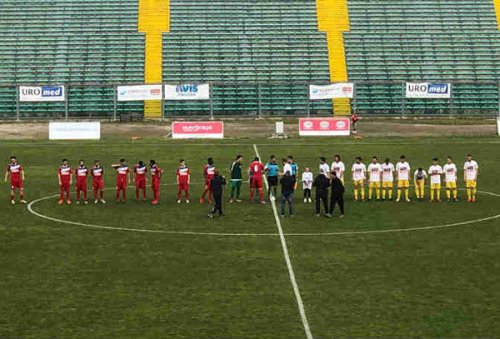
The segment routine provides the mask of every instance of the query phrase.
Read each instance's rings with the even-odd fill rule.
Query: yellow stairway
[[[170,31],[170,0],[139,0],[138,31],[144,33],[146,37],[145,50],[145,72],[144,79],[145,83],[157,84],[162,82],[162,34]],[[144,114],[145,118],[161,118],[161,101],[145,101],[144,106]]]
[[[326,32],[329,56],[330,78],[331,82],[346,82],[348,79],[343,32],[349,31],[350,27],[347,0],[317,0],[316,3],[317,8],[318,26],[319,31]],[[333,106],[334,114],[339,115],[350,115],[350,99],[333,99]]]

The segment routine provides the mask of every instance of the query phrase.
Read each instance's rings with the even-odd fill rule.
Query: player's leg
[[[283,193],[281,196],[281,203],[280,208],[281,216],[284,216],[285,214],[285,206],[287,199],[285,195]]]
[[[445,191],[446,197],[449,203],[451,200],[451,196],[452,190],[451,183],[447,182],[446,181],[445,187]]]
[[[435,185],[437,186],[436,189],[436,199],[439,203],[441,200],[441,185]]]
[[[392,201],[393,197],[393,183],[391,182],[389,183],[388,184],[388,199]]]
[[[10,195],[11,203],[14,204],[15,202],[15,191],[14,186],[12,186],[10,191]]]
[[[360,185],[360,189],[361,199],[363,202],[365,199],[365,188],[364,181],[361,181]]]
[[[329,214],[328,197],[328,193],[326,191],[323,196],[323,205],[325,213],[328,217]]]
[[[354,184],[354,200],[357,201],[358,199],[358,193],[359,185],[359,181],[355,181]]]
[[[398,183],[397,193],[397,197],[396,201],[399,202],[401,197],[402,185],[402,181],[399,180]]]
[[[379,182],[377,182],[375,186],[376,188],[376,194],[377,200],[380,200],[381,198],[381,183]]]
[[[183,185],[182,183],[178,183],[177,196],[177,202],[180,203],[181,203],[182,192],[183,190]]]
[[[115,194],[115,198],[118,203],[120,199],[120,188],[118,184],[117,183]]]
[[[410,201],[409,196],[410,192],[410,188],[409,181],[405,181],[405,199],[408,203]]]
[[[321,193],[316,190],[315,204],[316,210],[316,214],[317,216],[320,215],[321,199]]]
[[[472,188],[472,202],[475,202],[476,201],[477,185],[476,181],[473,181]]]
[[[456,182],[454,183],[452,183],[452,190],[453,194],[453,198],[456,202],[458,199],[458,190]]]
[[[65,190],[66,196],[66,200],[67,204],[71,204],[71,195],[70,197],[71,188],[69,184],[67,186],[66,184]]]
[[[372,200],[372,197],[374,188],[374,184],[373,182],[369,182],[368,193],[368,200]]]
[[[383,181],[382,188],[382,200],[386,200],[387,190],[387,184],[384,182]]]
[[[287,200],[288,200],[289,208],[289,214],[291,217],[294,213],[294,193],[292,193],[294,192],[290,193]]]

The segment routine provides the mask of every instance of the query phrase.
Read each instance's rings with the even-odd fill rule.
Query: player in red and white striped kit
[[[127,187],[129,183],[130,185],[131,180],[130,175],[130,171],[125,159],[121,159],[119,164],[111,165],[116,170],[117,174],[117,180],[116,187],[115,198],[117,202],[126,202],[127,196]],[[120,200],[120,192],[122,197]]]
[[[250,185],[250,201],[253,202],[254,198],[255,190],[257,190],[259,195],[260,203],[265,204],[266,202],[263,195],[263,183],[264,167],[263,163],[261,163],[259,158],[255,157],[253,162],[250,165],[248,169],[248,173]]]
[[[15,191],[19,189],[19,195],[20,203],[26,204],[26,202],[24,199],[24,185],[25,175],[24,171],[23,166],[18,163],[15,156],[10,156],[10,162],[7,166],[5,177],[6,183],[10,175],[11,189],[10,194],[11,200],[11,204],[15,204]]]
[[[60,190],[59,201],[59,205],[62,205],[64,202],[64,195],[66,195],[66,200],[67,204],[71,204],[70,192],[70,188],[72,184],[72,175],[73,173],[67,159],[63,159],[61,165],[58,170],[58,179]]]
[[[134,167],[135,179],[134,177],[135,183],[135,185],[136,199],[139,200],[140,192],[142,189],[143,197],[143,201],[146,201],[146,186],[147,180],[146,176],[147,172],[147,166],[142,162],[144,161],[139,161]]]
[[[79,166],[75,169],[76,183],[76,203],[79,204],[80,200],[81,192],[83,192],[84,198],[84,204],[88,204],[88,189],[87,180],[89,172],[87,167],[85,165],[83,160],[79,160]]]
[[[157,165],[155,160],[150,160],[150,165],[151,181],[151,185],[153,193],[153,199],[152,204],[156,206],[159,202],[160,192],[161,179],[163,171],[158,165]]]
[[[203,174],[205,181],[205,185],[204,190],[200,198],[200,203],[203,204],[206,195],[208,192],[208,197],[207,202],[210,203],[212,202],[212,198],[211,181],[214,177],[216,168],[215,167],[213,159],[211,157],[207,159],[207,164],[204,165],[203,170]]]
[[[178,187],[177,202],[177,203],[181,203],[181,200],[182,192],[184,192],[186,201],[186,203],[189,203],[189,193],[190,175],[190,171],[189,167],[186,166],[185,160],[181,159],[179,167],[177,168],[176,175]]]
[[[101,167],[99,159],[94,162],[94,165],[91,170],[92,179],[93,183],[93,188],[94,202],[96,205],[99,201],[103,204],[107,202],[104,199],[104,182],[103,178],[104,174],[104,169]]]

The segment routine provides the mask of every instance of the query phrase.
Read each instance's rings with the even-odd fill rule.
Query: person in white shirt
[[[477,162],[473,159],[471,154],[467,155],[467,160],[464,165],[464,180],[466,183],[466,187],[468,202],[475,202],[476,200],[477,179],[479,171],[479,167]]]
[[[283,158],[282,161],[283,167],[283,171],[282,175],[285,175],[288,171],[291,175],[292,172],[292,168],[290,163],[289,163],[287,159]]]
[[[434,158],[432,164],[429,168],[430,182],[430,202],[433,202],[435,197],[437,202],[440,202],[441,200],[440,196],[441,192],[441,178],[443,173],[443,169],[442,168],[439,164],[438,162],[438,158]]]
[[[352,167],[352,179],[354,183],[354,200],[357,201],[359,200],[359,194],[362,202],[365,200],[365,190],[364,185],[366,178],[366,165],[361,162],[362,161],[361,157],[357,157]]]
[[[369,185],[368,200],[371,201],[373,194],[373,190],[377,191],[376,192],[376,197],[379,202],[381,198],[381,184],[382,168],[376,156],[373,156],[372,161],[368,167],[369,181]]]
[[[391,163],[389,158],[386,158],[384,163],[380,164],[383,172],[382,177],[382,199],[383,201],[387,198],[392,201],[393,190],[394,174],[395,168],[393,164]]]
[[[398,180],[398,187],[396,203],[400,201],[402,190],[405,194],[405,198],[406,202],[410,202],[409,196],[410,180],[410,172],[411,168],[409,164],[406,160],[406,156],[402,155],[399,162],[397,163],[396,168]]]
[[[304,195],[304,203],[312,203],[311,193],[313,181],[314,181],[313,173],[311,172],[309,167],[305,167],[305,170],[302,175],[302,179]]]
[[[334,157],[334,161],[332,162],[330,170],[332,171],[330,172],[336,172],[338,178],[344,183],[345,164],[341,161],[341,159],[340,155],[335,155]]]
[[[458,170],[456,166],[453,162],[452,156],[447,156],[447,163],[443,166],[443,171],[445,175],[446,195],[448,202],[452,202],[453,201],[458,202],[457,176]]]
[[[330,179],[330,167],[326,162],[326,158],[324,157],[320,157],[319,173],[323,173],[326,177],[326,178]]]

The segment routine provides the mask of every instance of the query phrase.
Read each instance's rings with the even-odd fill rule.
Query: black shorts
[[[268,179],[268,183],[270,187],[273,187],[278,185],[278,177],[276,176],[269,176]]]

